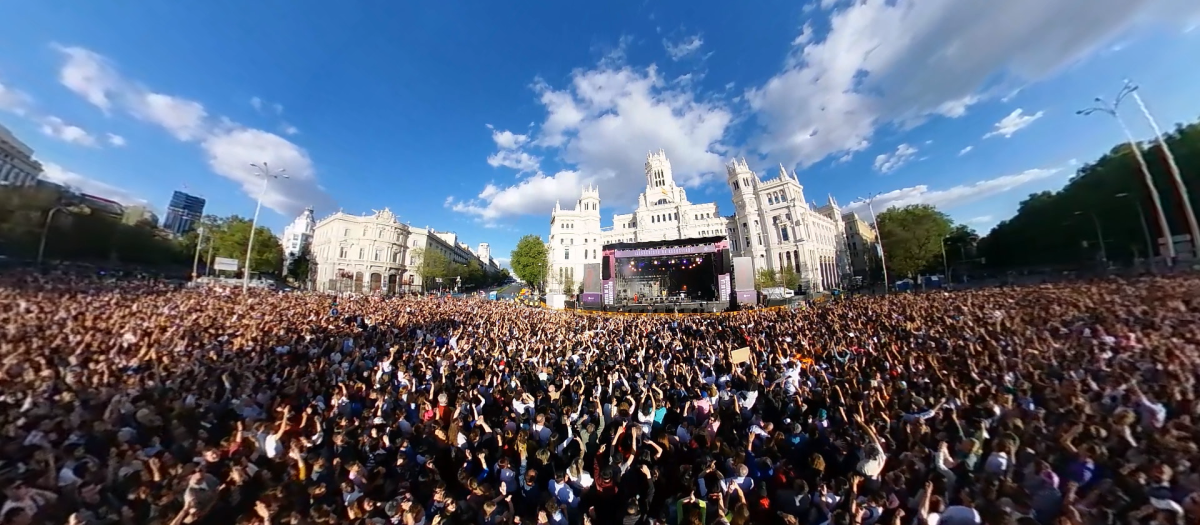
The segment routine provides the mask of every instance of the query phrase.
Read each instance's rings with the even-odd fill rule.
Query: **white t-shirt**
[[[886,457],[881,449],[872,443],[867,446],[864,450],[864,458],[859,462],[858,467],[862,474],[871,479],[877,479],[882,471],[886,461]]]

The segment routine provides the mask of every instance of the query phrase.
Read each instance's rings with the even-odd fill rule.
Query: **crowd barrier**
[[[790,306],[784,305],[759,309],[718,312],[681,313],[669,312],[619,312],[588,310],[569,310],[572,312],[582,315],[611,316],[629,316],[633,317],[656,316],[681,317],[702,316],[726,316],[749,313],[774,311],[793,308]]]

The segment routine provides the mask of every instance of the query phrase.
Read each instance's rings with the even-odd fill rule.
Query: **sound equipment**
[[[594,263],[584,265],[583,285],[584,293],[589,293],[599,294],[602,292],[601,287],[601,264]]]
[[[721,249],[716,257],[716,273],[719,275],[730,273],[732,264],[731,259],[731,251],[727,249]]]
[[[736,257],[732,259],[734,271],[734,290],[741,292],[754,290],[754,275],[753,262],[750,257]]]
[[[602,280],[606,281],[612,279],[611,258],[605,255],[602,259]]]

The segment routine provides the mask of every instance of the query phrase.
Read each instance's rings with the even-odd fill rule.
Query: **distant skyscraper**
[[[172,196],[163,225],[163,228],[177,235],[181,235],[193,230],[202,217],[206,202],[203,198],[194,196],[180,191],[175,191]]]

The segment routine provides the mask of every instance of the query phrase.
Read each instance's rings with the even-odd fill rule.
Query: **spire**
[[[788,173],[786,169],[784,167],[782,163],[781,162],[779,166],[780,170],[780,178],[783,179],[788,179]]]
[[[833,207],[837,209],[838,205],[831,193],[828,196],[828,204]]]

